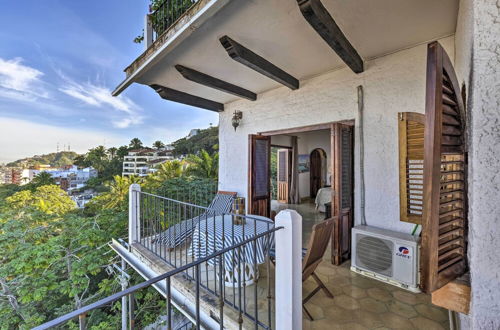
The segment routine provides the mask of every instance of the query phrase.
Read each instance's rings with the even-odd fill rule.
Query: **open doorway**
[[[270,217],[283,209],[295,209],[303,217],[303,246],[307,241],[315,224],[329,218],[335,218],[335,226],[332,238],[332,263],[339,264],[350,258],[350,239],[353,222],[353,123],[330,123],[318,125],[250,135],[249,174],[249,192],[248,197],[249,213]]]

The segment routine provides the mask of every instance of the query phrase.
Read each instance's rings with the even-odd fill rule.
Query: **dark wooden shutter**
[[[423,279],[422,283],[425,291],[432,292],[464,273],[466,266],[466,231],[467,209],[466,175],[467,171],[465,135],[465,112],[460,90],[455,73],[450,60],[443,48],[438,42],[433,42],[428,45],[426,93],[426,114],[424,152],[424,202],[422,244],[422,265]]]
[[[399,164],[400,186],[400,220],[418,224],[422,224],[423,204],[423,178],[424,156],[424,131],[425,115],[420,113],[404,112],[399,114]]]
[[[287,149],[279,149],[277,152],[277,161],[278,165],[277,178],[277,198],[278,202],[283,203],[288,203],[289,199],[289,179],[290,175],[289,170],[289,155],[290,151]]]
[[[270,184],[270,137],[257,135],[249,135],[249,180],[248,197],[249,213],[255,215],[270,216],[270,203],[271,199]]]
[[[332,236],[332,263],[339,265],[344,261],[350,258],[351,248],[351,230],[353,223],[353,130],[352,126],[338,123],[334,123],[331,128],[332,166],[333,171],[332,194],[332,214],[334,218],[334,228]]]

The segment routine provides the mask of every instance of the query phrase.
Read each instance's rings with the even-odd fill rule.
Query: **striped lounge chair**
[[[205,212],[193,218],[182,221],[174,225],[170,226],[167,230],[163,232],[151,242],[166,246],[168,249],[172,249],[180,245],[191,237],[199,221],[201,221],[207,218],[231,212],[233,202],[237,194],[238,193],[233,192],[219,191],[210,204]]]

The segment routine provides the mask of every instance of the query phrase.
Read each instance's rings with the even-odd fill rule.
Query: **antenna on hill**
[[[68,142],[68,150],[66,151],[71,151],[70,144]]]
[[[59,142],[57,142],[57,144],[56,151],[59,152]]]

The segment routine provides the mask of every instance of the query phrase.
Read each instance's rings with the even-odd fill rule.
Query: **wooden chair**
[[[307,297],[303,299],[303,309],[308,318],[313,321],[312,316],[306,308],[305,305],[318,291],[323,290],[327,297],[333,298],[332,294],[315,273],[316,268],[320,263],[326,250],[332,234],[334,219],[326,220],[313,226],[312,234],[308,243],[307,251],[303,259],[302,278],[302,282],[305,282],[311,275],[318,285]]]

